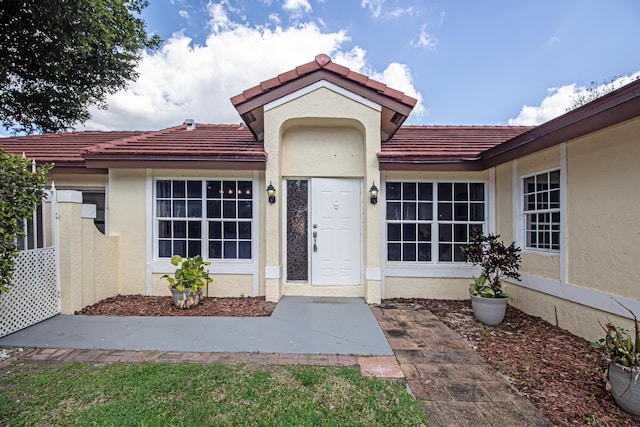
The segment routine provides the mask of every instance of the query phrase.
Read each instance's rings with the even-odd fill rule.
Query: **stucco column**
[[[278,301],[282,294],[282,267],[281,244],[282,239],[281,230],[281,214],[284,191],[281,187],[279,145],[279,124],[273,123],[273,119],[268,121],[269,111],[265,115],[265,128],[264,145],[268,155],[268,159],[265,174],[265,188],[263,193],[265,202],[265,248],[266,252],[265,261],[265,297],[267,301]],[[275,203],[271,204],[266,194],[266,188],[270,183],[276,190]]]
[[[381,219],[384,211],[383,200],[383,188],[377,155],[381,148],[379,128],[368,128],[366,133],[365,174],[364,192],[365,196],[364,234],[365,238],[365,298],[368,304],[380,304],[382,291],[381,286],[382,275],[380,262],[381,258],[381,251],[384,250],[382,240],[384,236],[381,232]],[[370,200],[370,187],[375,183],[379,190],[378,202],[374,206]]]
[[[82,212],[82,193],[78,191],[58,190],[57,194],[59,219],[58,224],[58,247],[60,263],[61,314],[71,314],[82,308],[83,298],[83,278],[82,273],[83,261],[83,238],[82,227],[78,225]]]

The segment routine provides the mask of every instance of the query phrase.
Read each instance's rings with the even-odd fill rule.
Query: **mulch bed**
[[[219,298],[213,297],[205,297],[198,306],[188,309],[182,309],[175,307],[171,296],[118,295],[108,298],[74,313],[80,315],[127,316],[208,316],[231,317],[270,317],[277,303],[266,302],[264,297]]]

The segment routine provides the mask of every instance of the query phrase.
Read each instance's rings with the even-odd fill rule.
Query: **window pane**
[[[403,241],[416,241],[416,224],[403,224]]]
[[[224,239],[236,239],[237,237],[236,225],[238,225],[234,222],[224,222],[223,227],[224,234]],[[225,254],[225,258],[228,258],[227,257]],[[225,253],[226,254],[226,250]]]
[[[174,198],[185,198],[186,194],[186,190],[185,188],[186,182],[184,181],[173,181],[173,194],[172,194]]]
[[[217,259],[222,258],[222,242],[220,241],[210,241],[209,244],[209,258],[215,258]]]
[[[222,193],[221,182],[219,181],[207,181],[207,198],[210,199],[217,199],[221,198]]]
[[[195,241],[193,240],[189,240],[188,243],[188,257],[193,257],[197,255],[202,255],[201,252],[201,241],[199,240]]]
[[[391,261],[401,261],[401,244],[399,243],[390,243],[387,245],[388,249],[388,260]]]
[[[388,223],[387,228],[388,238],[387,236],[388,241],[400,241],[401,239],[401,224],[389,224]]]
[[[531,211],[536,209],[536,195],[534,194],[528,194],[530,195],[525,195],[525,210]]]
[[[554,190],[549,193],[550,199],[550,203],[549,207],[552,209],[556,209],[560,208],[560,191],[558,190]]]
[[[533,177],[529,177],[524,179],[524,192],[527,193],[531,193],[535,192],[535,178]]]
[[[173,203],[173,217],[186,217],[186,202],[183,200],[174,200]]]
[[[188,238],[191,239],[200,239],[201,237],[201,222],[199,221],[189,221],[188,224]]]
[[[468,239],[468,233],[467,224],[455,224],[454,227],[454,241],[460,243],[467,243]]]
[[[452,261],[452,245],[450,244],[439,244],[439,260],[441,261],[448,262]]]
[[[209,239],[222,239],[222,223],[220,222],[216,222],[210,221],[209,224]]]
[[[484,184],[482,183],[470,183],[469,186],[469,200],[474,201],[484,201]]]
[[[419,224],[418,227],[418,241],[423,241],[430,242],[431,240],[431,224]]]
[[[402,256],[403,261],[416,261],[416,245],[413,243],[404,243],[403,246],[403,258]]]
[[[418,203],[418,220],[425,220],[429,221],[433,220],[433,204],[431,203]]]
[[[236,202],[235,200],[233,201],[224,201],[223,204],[223,217],[226,218],[236,218]]]
[[[432,201],[433,199],[433,184],[429,183],[419,183],[418,186],[418,200],[423,201]]]
[[[397,182],[387,182],[386,185],[386,200],[401,200],[401,183]]]
[[[465,257],[464,256],[461,249],[463,245],[459,245],[457,244],[455,245],[454,246],[454,261],[457,262],[463,262],[465,261]]]
[[[452,204],[450,203],[439,203],[438,206],[438,219],[440,220],[449,221],[447,220],[452,220]]]
[[[484,204],[480,203],[471,203],[470,206],[470,218],[468,218],[472,221],[484,221],[485,217],[484,216]]]
[[[200,200],[194,201],[189,200],[187,205],[188,207],[188,217],[193,218],[201,217],[202,215],[202,204]]]
[[[439,183],[438,186],[438,200],[441,201],[452,201],[452,183]]]
[[[187,197],[190,198],[201,198],[202,196],[202,182],[200,181],[187,181]]]
[[[454,220],[457,221],[467,221],[469,216],[468,213],[468,204],[466,203],[455,203],[454,206]]]
[[[391,203],[387,203],[387,217],[386,215],[387,220],[400,220],[401,218],[401,203],[397,202],[389,202]]]
[[[452,225],[450,224],[440,224],[439,227],[439,241],[442,242],[452,242]]]
[[[402,184],[402,194],[403,200],[416,200],[417,196],[416,183],[408,183],[406,182]]]
[[[467,183],[455,183],[454,186],[454,200],[457,201],[468,201],[469,199],[468,191],[468,187]]]
[[[403,220],[415,220],[416,218],[416,203],[414,202],[404,202],[403,205]]]
[[[158,180],[156,183],[156,197],[159,198],[171,198],[171,181],[169,180]]]
[[[424,243],[420,243],[419,245],[418,243],[418,261],[431,261],[431,244]]]
[[[173,256],[174,255],[179,255],[183,257],[187,257],[186,248],[186,241],[184,240],[174,240]]]
[[[248,218],[248,219],[252,218],[252,202],[250,201],[239,201],[238,204],[238,218]]]
[[[244,241],[240,241],[238,245],[238,258],[241,259],[251,259],[251,242]]]
[[[241,239],[251,239],[251,223],[249,222],[239,222],[238,225],[238,237]]]
[[[221,201],[217,200],[208,200],[207,203],[207,218],[222,218],[221,211]]]
[[[549,187],[552,189],[559,189],[560,187],[560,171],[558,170],[559,171],[554,171],[549,173]]]
[[[250,181],[239,181],[238,184],[238,198],[241,199],[251,199],[252,197],[252,182]]]
[[[538,175],[534,178],[536,178],[536,190],[539,191],[544,191],[548,190],[548,176],[545,172],[545,174]]]
[[[233,259],[237,258],[237,243],[234,241],[230,242],[225,240],[224,245],[224,258],[227,259]]]
[[[171,201],[169,200],[158,200],[156,204],[157,208],[157,216],[160,217],[171,217]]]
[[[186,232],[187,232],[186,227],[186,221],[175,221],[173,224],[173,233],[174,237],[179,238],[185,238],[187,237]]]
[[[236,182],[234,181],[223,181],[223,196],[225,199],[228,198],[236,198]],[[225,253],[225,258],[227,258],[226,255]]]
[[[160,240],[159,243],[159,257],[166,258],[171,257],[172,255],[172,245],[170,240]]]
[[[158,236],[161,238],[171,238],[172,236],[172,226],[171,221],[159,221],[158,224]]]

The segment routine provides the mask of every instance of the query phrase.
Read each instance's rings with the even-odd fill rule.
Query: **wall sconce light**
[[[276,201],[276,190],[273,186],[271,182],[270,182],[269,186],[266,189],[267,194],[269,203],[273,205]]]
[[[378,198],[379,190],[376,186],[374,181],[369,191],[370,193],[370,203],[374,205],[376,205],[378,201]]]

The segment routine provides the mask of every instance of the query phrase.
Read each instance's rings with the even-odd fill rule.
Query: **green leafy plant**
[[[471,295],[489,298],[507,298],[510,296],[505,293],[502,287],[502,278],[506,277],[520,280],[520,276],[519,272],[521,257],[520,252],[522,250],[513,243],[507,247],[503,242],[498,240],[500,236],[491,234],[486,236],[480,233],[472,238],[471,242],[461,248],[462,253],[467,261],[479,266],[483,269],[480,277],[474,277],[474,283],[470,285],[469,291]]]
[[[640,349],[637,347],[640,342],[640,330],[637,317],[634,313],[620,302],[615,300],[619,304],[633,316],[634,322],[634,330],[632,331],[616,326],[610,321],[605,325],[600,324],[605,332],[605,337],[591,344],[590,348],[600,349],[611,363],[616,363],[629,368],[640,368]]]
[[[48,181],[48,172],[53,165],[40,165],[32,172],[31,160],[10,153],[6,153],[0,149],[0,294],[9,290],[15,269],[15,258],[18,254],[17,237],[24,237],[24,220],[32,215],[37,203],[41,202],[45,195],[45,187]]]
[[[175,289],[179,292],[183,292],[186,288],[191,292],[197,292],[197,290],[206,288],[213,280],[204,268],[212,263],[204,261],[200,255],[190,258],[183,258],[179,255],[173,255],[171,258],[171,264],[178,267],[175,272],[173,278],[166,274],[161,277],[169,281],[169,289]]]

